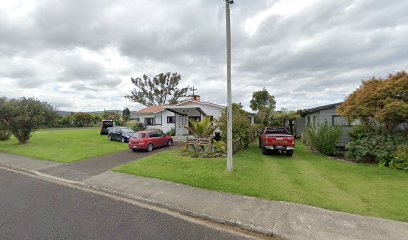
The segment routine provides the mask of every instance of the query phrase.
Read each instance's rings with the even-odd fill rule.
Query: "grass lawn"
[[[309,152],[302,144],[298,144],[294,154],[292,158],[279,155],[262,155],[257,145],[253,144],[248,149],[238,152],[234,157],[234,171],[231,175],[226,172],[226,159],[203,159],[182,157],[179,150],[164,151],[141,160],[117,167],[115,171],[167,180],[197,187],[243,195],[253,196],[266,199],[287,201],[315,206],[333,210],[341,211],[363,215],[385,218],[408,222],[408,173],[396,170],[388,169],[366,164],[355,164],[329,159],[323,156]]]
[[[73,162],[87,158],[106,154],[127,149],[127,145],[120,142],[111,142],[107,141],[107,136],[99,136],[99,129],[93,128],[95,129],[64,129],[40,131],[34,133],[28,144],[22,145],[14,138],[8,141],[0,142],[0,151],[24,156],[37,159],[66,163]]]

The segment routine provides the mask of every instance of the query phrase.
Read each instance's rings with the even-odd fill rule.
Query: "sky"
[[[0,95],[10,98],[33,97],[49,102],[59,110],[72,111],[95,111],[107,109],[124,109],[137,110],[143,107],[124,98],[133,88],[130,77],[141,77],[144,73],[152,77],[161,72],[178,72],[182,77],[179,87],[194,86],[203,101],[226,104],[226,58],[225,5],[222,0],[116,0],[37,0],[0,0]],[[363,80],[373,77],[384,77],[391,73],[408,68],[408,1],[394,0],[255,0],[236,0],[231,9],[233,101],[242,103],[247,109],[253,92],[265,88],[277,99],[277,108],[302,109],[343,101]]]

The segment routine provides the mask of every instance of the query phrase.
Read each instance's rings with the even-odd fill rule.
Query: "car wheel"
[[[293,150],[286,150],[286,155],[288,156],[292,156],[293,154]]]
[[[112,141],[112,139],[110,135],[108,137],[108,141]]]
[[[169,140],[167,144],[169,147],[173,145],[173,144],[172,140]]]
[[[123,143],[127,142],[126,141],[126,140],[123,136],[121,139],[122,144]]]
[[[150,152],[153,150],[153,144],[148,144],[147,147],[147,151]]]

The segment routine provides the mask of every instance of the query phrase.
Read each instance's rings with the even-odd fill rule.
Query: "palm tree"
[[[210,119],[209,117],[205,117],[200,121],[190,120],[191,127],[189,126],[186,128],[197,138],[207,138],[211,136],[216,129],[217,128]]]

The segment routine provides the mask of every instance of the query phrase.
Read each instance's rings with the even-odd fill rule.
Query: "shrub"
[[[396,160],[397,154],[397,146],[402,145],[400,144],[407,145],[407,140],[404,134],[391,134],[385,135],[377,133],[362,135],[361,139],[355,139],[349,142],[346,147],[346,157],[354,159],[359,162],[373,162],[383,166],[390,166],[391,162],[395,163],[399,163],[399,159]],[[403,159],[403,155],[399,155],[402,157],[401,162]],[[403,149],[399,151],[403,152]]]
[[[341,127],[337,126],[329,126],[325,124],[317,127],[309,127],[305,129],[302,135],[302,140],[306,145],[315,150],[323,154],[328,155],[334,155],[336,151],[336,145],[339,141],[342,133]]]
[[[243,148],[247,148],[251,140],[251,134],[252,130],[250,121],[248,119],[248,113],[243,110],[243,106],[239,103],[233,103],[232,108],[233,113],[232,114],[232,122],[233,128],[232,130],[233,140],[239,140],[240,142],[239,146]],[[225,108],[222,115],[217,123],[218,126],[222,132],[222,138],[224,142],[227,142],[227,109]]]
[[[135,123],[132,129],[136,132],[145,130],[146,128],[146,126],[142,123]]]
[[[48,123],[53,122],[56,117],[56,113],[51,105],[45,102],[40,101],[34,98],[30,98],[12,99],[9,100],[2,98],[0,102],[0,121],[6,124],[7,127],[18,140],[22,144],[28,143],[32,133],[38,129],[42,126],[46,126]]]
[[[191,127],[187,127],[190,132],[197,138],[207,138],[211,136],[216,129],[216,127],[210,119],[209,117],[205,117],[200,121],[190,120]]]
[[[7,129],[5,124],[1,123],[0,124],[0,141],[4,141],[8,140],[11,136],[12,135],[10,131]]]
[[[215,150],[218,153],[225,153],[227,148],[226,149],[226,145],[224,141],[214,141],[213,146],[214,144]]]
[[[166,135],[175,136],[176,135],[176,131],[175,128],[171,128],[167,133],[166,131]]]
[[[397,148],[396,157],[392,160],[390,161],[389,165],[390,167],[402,170],[408,171],[408,145],[399,145]]]

